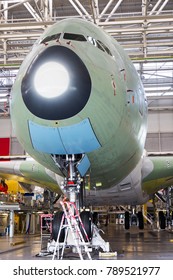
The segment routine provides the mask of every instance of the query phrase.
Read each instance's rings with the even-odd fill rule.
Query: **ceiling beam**
[[[86,11],[86,10],[81,3],[77,0],[68,0],[75,9],[79,14],[81,17],[85,19],[86,17],[90,19],[91,21],[92,19],[91,15]]]
[[[30,1],[32,0],[20,0],[20,2],[18,1],[16,1],[17,3],[13,5],[6,7],[0,10],[0,13],[4,12],[4,11],[12,9],[25,3]],[[6,2],[10,2],[8,0]],[[4,2],[6,1],[2,1]]]
[[[154,7],[153,8],[150,12],[149,15],[153,15],[155,12],[158,6],[161,4],[162,0],[158,0]]]
[[[30,4],[31,3],[26,2],[28,3],[24,3],[24,5],[29,12],[37,22],[41,22],[42,20],[42,19]]]
[[[98,1],[100,0],[90,0],[91,9],[93,18],[95,24],[97,24],[99,20],[99,8]]]
[[[164,0],[163,4],[161,6],[157,12],[156,11],[156,15],[160,14],[168,2],[170,0]]]
[[[124,0],[118,0],[118,1],[110,13],[107,17],[105,21],[106,22],[110,21],[109,20],[113,15],[116,11],[123,1]]]
[[[147,7],[148,5],[147,0],[142,0],[142,16],[145,16],[146,18],[147,14]]]
[[[99,17],[99,20],[103,17],[109,8],[110,6],[114,1],[115,0],[109,0],[109,1],[106,5],[102,12],[101,13]]]

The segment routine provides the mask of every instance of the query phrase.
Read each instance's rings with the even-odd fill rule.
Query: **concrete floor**
[[[117,225],[110,224],[107,227],[101,226],[105,233],[102,237],[106,240],[110,242],[110,246],[112,251],[117,251],[117,255],[116,259],[121,260],[173,260],[173,231],[161,230],[160,231],[156,230],[147,229],[143,230],[139,230],[135,227],[131,228],[129,231],[125,231],[122,225],[117,226]],[[5,236],[0,236],[0,260],[37,260],[45,260],[52,259],[52,255],[44,256],[38,256],[41,249],[41,240],[40,235],[30,235],[16,235],[12,238]],[[65,250],[64,259],[79,259],[78,254],[74,254],[69,250]],[[99,259],[98,252],[91,253],[92,259]],[[104,259],[108,259],[107,257]]]

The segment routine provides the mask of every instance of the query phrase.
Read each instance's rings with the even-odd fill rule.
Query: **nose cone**
[[[91,79],[88,70],[83,62],[75,52],[63,46],[51,46],[42,51],[32,62],[27,71],[22,81],[21,88],[22,96],[25,104],[31,113],[43,119],[52,120],[60,120],[72,117],[81,111],[85,106],[90,96],[91,90]]]

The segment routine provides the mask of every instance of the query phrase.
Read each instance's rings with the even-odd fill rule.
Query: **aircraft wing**
[[[0,161],[0,178],[5,179],[15,180],[21,183],[40,186],[44,188],[48,188],[54,192],[61,194],[62,192],[59,186],[63,179],[62,177],[47,169],[34,160],[14,160],[16,161]],[[142,188],[146,193],[150,195],[155,193],[159,190],[167,187],[173,185],[173,156],[148,156],[143,158],[142,168],[141,173],[142,171]]]
[[[17,160],[13,161],[0,161],[0,178],[3,179],[15,180],[19,182],[20,183],[25,183],[27,184],[40,186],[44,188],[47,188],[54,192],[61,194],[62,192],[57,182],[59,182],[63,179],[58,175],[57,175],[53,172],[47,169],[38,163],[34,160],[25,161],[23,160]]]
[[[173,185],[173,156],[148,156],[143,159],[142,170],[142,189],[149,194],[152,194],[163,188]]]

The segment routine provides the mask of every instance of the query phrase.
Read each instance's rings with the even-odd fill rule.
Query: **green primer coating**
[[[108,188],[114,185],[128,175],[134,168],[140,159],[143,151],[146,135],[147,106],[143,87],[136,71],[132,63],[118,43],[101,29],[95,25],[89,22],[77,19],[69,19],[57,23],[46,30],[39,40],[35,44],[25,60],[22,64],[12,90],[11,115],[14,130],[18,139],[28,154],[45,167],[60,175],[61,171],[54,162],[49,154],[45,154],[34,150],[31,142],[28,127],[28,119],[38,124],[53,127],[61,127],[75,124],[88,117],[96,135],[102,147],[99,149],[87,154],[91,164],[91,186],[95,186],[97,182],[102,182],[102,188]],[[46,46],[39,43],[44,37],[63,32],[82,34],[86,37],[90,36],[104,43],[111,51],[113,57],[95,47],[89,42],[72,41],[71,45],[67,45],[65,40],[61,38],[60,43],[75,52],[85,64],[90,74],[92,82],[92,91],[89,100],[83,110],[73,117],[63,120],[56,120],[52,121],[41,119],[35,116],[28,110],[23,101],[21,93],[21,82],[28,68],[32,61]],[[58,44],[53,41],[48,44],[50,45]]]
[[[171,156],[157,156],[155,157],[149,157],[149,159],[152,163],[153,165],[153,169],[142,181],[142,189],[149,194],[152,194],[156,192],[160,189],[165,188],[172,185],[173,183],[173,157]]]

